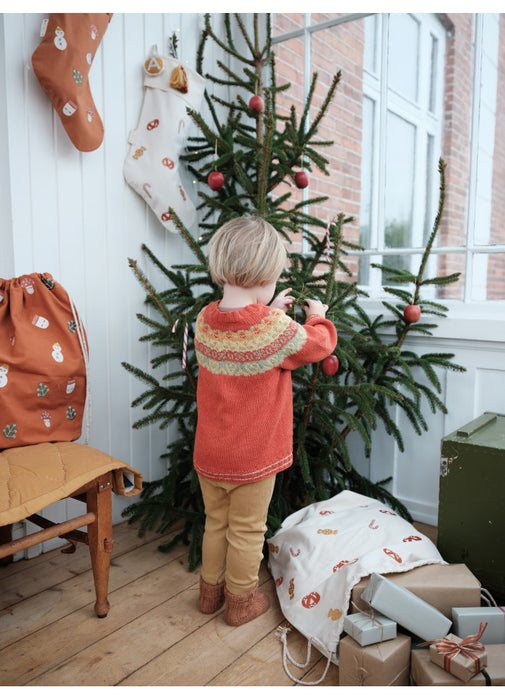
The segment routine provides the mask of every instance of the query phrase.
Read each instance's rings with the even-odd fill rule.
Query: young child
[[[294,302],[288,288],[272,299],[277,281],[287,261],[286,250],[277,231],[263,219],[251,216],[232,219],[216,232],[211,241],[209,265],[212,280],[223,287],[222,299],[205,307],[196,319],[195,346],[199,369],[197,396],[198,417],[194,453],[194,466],[200,481],[206,513],[199,605],[203,613],[214,613],[225,603],[225,621],[230,625],[241,625],[264,613],[270,605],[268,597],[258,589],[258,574],[262,556],[267,515],[277,473],[292,465],[293,420],[291,370],[303,365],[322,360],[332,352],[337,342],[336,328],[325,316],[328,307],[317,300],[306,299],[304,325],[300,325],[286,314]]]

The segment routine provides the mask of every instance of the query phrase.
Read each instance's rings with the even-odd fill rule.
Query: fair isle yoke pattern
[[[199,364],[213,374],[222,374],[230,376],[250,376],[261,374],[281,365],[286,358],[300,350],[306,342],[307,336],[305,329],[292,320],[282,310],[272,309],[270,313],[248,329],[232,330],[219,330],[212,328],[205,322],[203,312],[198,316],[196,324],[195,341],[195,348]]]

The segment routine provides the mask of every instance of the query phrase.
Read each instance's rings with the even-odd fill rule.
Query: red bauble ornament
[[[418,321],[421,315],[421,308],[417,305],[407,305],[404,310],[403,315],[405,320],[409,323],[414,323]]]
[[[296,186],[300,189],[305,189],[308,185],[309,180],[308,175],[306,171],[298,171],[295,175],[295,182]]]
[[[331,355],[327,357],[322,361],[322,368],[324,373],[328,376],[333,376],[337,371],[339,367],[339,360],[335,355]]]
[[[218,171],[214,171],[209,174],[208,179],[208,184],[212,190],[218,190],[222,188],[224,184],[224,175]]]
[[[263,111],[264,107],[264,102],[262,97],[258,95],[253,95],[255,96],[252,96],[249,102],[249,107],[255,111],[259,113]]]

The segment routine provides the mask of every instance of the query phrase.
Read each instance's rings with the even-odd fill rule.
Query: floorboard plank
[[[225,624],[222,610],[210,616],[200,614],[197,606],[199,571],[189,572],[186,547],[180,546],[167,554],[159,553],[158,546],[172,536],[149,533],[145,539],[138,538],[134,527],[123,524],[114,528],[114,548],[110,576],[109,596],[111,610],[107,618],[99,620],[93,612],[94,591],[88,551],[83,545],[71,556],[54,550],[32,560],[16,562],[0,569],[0,599],[5,607],[0,610],[0,677],[0,685],[73,686],[262,686],[267,687],[299,685],[282,669],[282,644],[276,634],[279,625],[287,624],[281,611],[273,583],[264,561],[260,571],[260,583],[271,599],[271,608],[263,615],[241,627],[231,627]],[[306,670],[287,666],[294,677],[307,683],[317,682],[325,670],[326,658],[314,650]],[[295,629],[287,635],[290,653],[301,662],[305,659],[307,641]],[[338,685],[338,667],[331,664],[321,686]],[[419,529],[436,541],[436,528],[416,523]]]
[[[109,595],[111,610],[106,618],[98,619],[89,605],[80,608],[10,645],[2,651],[2,665],[0,669],[0,684],[25,684],[67,661],[101,639],[106,638],[113,632],[147,613],[197,581],[196,574],[190,574],[187,569],[186,552],[178,558],[134,579],[135,572],[131,570],[127,571],[127,582]],[[135,553],[128,567],[134,569],[139,554]],[[137,641],[132,645],[133,637],[128,644],[135,650],[141,642]],[[96,680],[94,672],[88,676],[91,684]]]
[[[83,614],[100,623],[94,612],[95,592],[91,570],[42,591],[1,612],[2,625],[0,629],[0,649],[40,630],[71,614],[76,610],[83,609]],[[138,550],[134,550],[115,558],[111,564],[109,583],[109,600],[111,604],[109,615],[117,615],[113,606],[111,594],[118,590],[126,587],[137,579],[166,565],[176,558],[184,558],[187,549],[181,545],[169,553],[160,553],[157,548],[157,539]]]
[[[60,549],[54,550],[29,560],[20,560],[0,569],[0,610],[15,604],[38,593],[43,581],[46,588],[56,586],[87,571],[91,572],[91,563],[88,547],[80,543],[73,554],[62,553]],[[139,549],[145,544],[154,541],[165,541],[167,535],[162,536],[152,533],[142,539],[137,536],[137,529],[125,524],[114,528],[113,535],[113,543],[112,561],[127,552]],[[62,540],[62,548],[66,545]]]
[[[148,686],[167,685],[176,686],[191,685],[202,686],[208,684],[239,657],[246,653],[249,648],[257,643],[266,635],[272,634],[283,619],[275,594],[274,582],[269,577],[260,588],[268,594],[272,602],[271,608],[263,615],[242,626],[236,628],[225,624],[222,611],[212,616],[205,624],[184,637],[161,654],[123,680],[120,684],[131,686]],[[263,671],[258,667],[250,677],[250,684],[258,685]],[[291,684],[286,677],[286,685]],[[281,660],[279,644],[279,661]]]

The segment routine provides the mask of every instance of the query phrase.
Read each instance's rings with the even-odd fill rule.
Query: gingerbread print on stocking
[[[144,78],[145,94],[138,125],[130,139],[130,148],[124,163],[123,171],[126,182],[141,196],[167,230],[174,232],[178,231],[171,219],[171,208],[185,226],[190,227],[196,218],[196,208],[182,185],[179,169],[179,158],[184,146],[190,122],[186,109],[198,110],[203,97],[205,81],[199,74],[189,68],[185,68],[175,59],[154,54],[144,62]]]

